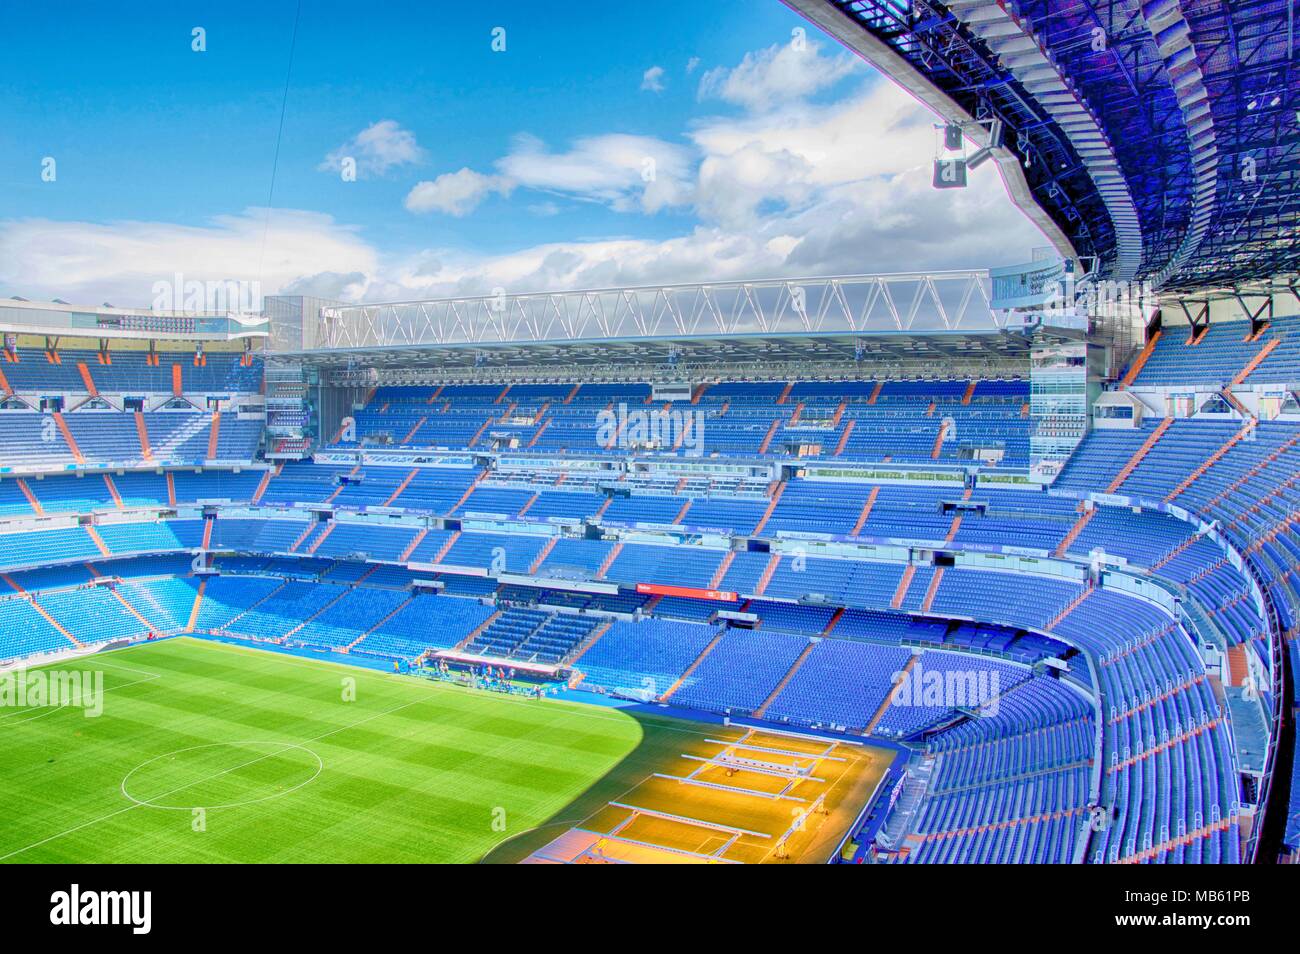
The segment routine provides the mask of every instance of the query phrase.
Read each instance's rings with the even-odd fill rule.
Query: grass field
[[[59,664],[58,669],[103,672],[103,714],[94,719],[75,708],[0,706],[0,862],[427,862],[518,861],[647,781],[654,772],[681,771],[681,754],[717,735],[720,728],[573,703],[502,696],[230,645],[183,637]]]

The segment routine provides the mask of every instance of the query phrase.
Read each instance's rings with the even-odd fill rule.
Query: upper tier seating
[[[192,409],[148,412],[141,415],[149,440],[148,454],[142,444],[135,414],[114,410],[74,410],[60,415],[68,434],[59,426],[54,416],[30,410],[0,410],[0,440],[5,448],[4,465],[12,468],[68,469],[81,464],[127,467],[172,466],[203,463],[209,459],[230,462],[253,461],[260,445],[263,422],[259,419],[242,420],[223,415],[213,458],[208,454],[214,415]]]
[[[700,433],[673,431],[659,452],[684,454],[697,450],[708,456],[789,455],[817,448],[822,455],[857,460],[927,463],[968,460],[978,453],[1001,454],[1004,466],[1027,467],[1030,421],[1021,413],[1029,400],[1027,381],[978,381],[967,400],[967,380],[884,381],[878,394],[872,382],[794,382],[783,402],[786,382],[722,383],[707,386],[695,402],[673,408],[651,402],[648,384],[583,384],[571,399],[568,385],[463,385],[436,387],[379,387],[356,416],[356,440],[336,442],[338,447],[393,446],[447,449],[513,449],[546,453],[624,453],[625,447],[601,446],[601,412],[689,412],[703,416]]]
[[[173,392],[174,366],[179,366],[183,392],[197,394],[251,394],[260,392],[263,374],[261,358],[254,358],[251,364],[241,364],[241,354],[208,351],[203,365],[194,366],[192,353],[160,353],[158,367],[148,365],[146,351],[112,351],[110,364],[100,364],[97,351],[59,350],[60,363],[52,365],[41,351],[18,349],[19,362],[4,363],[4,374],[13,390],[20,394],[85,393],[87,389],[79,365],[84,365],[99,393],[135,395]]]
[[[1287,316],[1274,319],[1254,341],[1247,341],[1252,329],[1248,321],[1213,322],[1196,345],[1189,344],[1190,336],[1186,327],[1167,327],[1133,382],[1134,387],[1205,384],[1228,385],[1266,348],[1271,348],[1268,354],[1243,380],[1243,384],[1293,383],[1300,380],[1300,316]]]

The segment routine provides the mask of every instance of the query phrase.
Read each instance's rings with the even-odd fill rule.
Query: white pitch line
[[[81,824],[0,856],[0,862],[55,840],[144,806],[138,802],[119,810]],[[288,747],[317,742],[330,736],[357,727],[375,719],[380,718],[428,700],[427,698],[412,701],[372,715],[351,724],[334,729],[313,738],[293,743],[277,743]],[[200,779],[154,797],[155,800],[161,800],[185,789],[257,763],[279,753],[272,752],[243,764],[238,765],[209,777]]]
[[[35,707],[29,706],[22,709],[0,715],[0,729],[29,723],[53,714],[68,708],[73,708],[70,703],[65,703],[58,706],[48,707]],[[131,681],[104,689],[105,693],[156,680],[162,678],[162,674],[109,663],[102,664],[130,672],[145,674],[146,678]],[[42,709],[24,720],[15,718],[34,708]],[[86,670],[75,670],[82,673]]]

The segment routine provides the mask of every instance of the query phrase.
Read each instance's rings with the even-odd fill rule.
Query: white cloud
[[[338,172],[349,157],[355,162],[357,177],[361,179],[382,176],[391,169],[421,163],[425,155],[412,132],[403,128],[395,120],[381,120],[364,129],[336,149],[330,152],[317,167],[319,171]]]
[[[483,199],[494,192],[508,195],[514,186],[510,180],[497,176],[483,175],[466,167],[454,173],[445,173],[430,181],[421,181],[412,188],[404,200],[405,207],[411,212],[422,213],[436,211],[458,217],[466,215],[480,204]]]
[[[656,65],[647,69],[643,74],[640,89],[643,91],[658,92],[662,92],[665,87],[663,82],[664,70],[661,66]]]
[[[638,210],[651,213],[667,207],[683,205],[689,201],[692,160],[691,151],[685,147],[651,137],[622,134],[610,134],[577,139],[567,152],[551,152],[541,140],[529,135],[517,136],[510,153],[496,163],[500,173],[518,185],[600,202],[620,211]]]
[[[180,272],[186,281],[260,281],[262,294],[270,294],[296,280],[324,272],[374,274],[380,269],[380,254],[358,238],[355,229],[338,224],[329,216],[311,212],[275,209],[268,218],[266,209],[249,208],[237,215],[218,217],[205,227],[156,222],[59,222],[42,219],[0,220],[0,295],[20,295],[34,299],[62,298],[73,302],[97,304],[106,300],[124,306],[147,306],[154,298],[151,290],[155,282],[170,281]],[[360,294],[365,281],[354,283],[353,293]]]
[[[701,61],[698,56],[693,56],[688,59],[685,68],[685,72],[688,76],[693,73],[699,65]]]
[[[701,78],[698,93],[700,99],[716,98],[757,111],[768,109],[776,105],[802,100],[855,72],[865,73],[865,65],[859,60],[845,52],[822,57],[820,45],[815,43],[789,43],[746,54],[739,65],[733,68],[719,67],[706,71]]]
[[[696,198],[697,210],[704,219],[735,228],[749,227],[757,217],[777,211],[793,212],[825,200],[829,189],[847,183],[891,179],[904,173],[924,168],[933,149],[932,117],[892,84],[872,83],[851,98],[824,106],[801,104],[784,106],[760,115],[704,120],[693,129],[690,137],[702,156]]]
[[[1023,261],[1043,238],[1009,201],[994,163],[975,170],[966,190],[937,192],[930,183],[935,118],[892,84],[867,81],[852,93],[825,104],[807,101],[824,83],[783,62],[783,49],[750,54],[733,70],[710,71],[717,94],[746,107],[739,115],[706,117],[686,129],[682,143],[622,133],[582,137],[557,152],[534,136],[517,136],[508,153],[484,173],[466,168],[417,184],[405,198],[408,210],[464,216],[492,193],[533,190],[520,214],[550,215],[559,200],[596,202],[618,211],[652,213],[665,208],[694,211],[698,221],[690,230],[666,239],[610,237],[550,242],[495,255],[455,247],[427,248],[403,255],[386,254],[328,216],[277,209],[261,267],[262,214],[255,209],[196,228],[160,223],[58,223],[41,220],[0,221],[0,293],[88,302],[148,303],[152,283],[179,270],[197,279],[262,278],[264,294],[284,289],[369,301],[490,293],[495,286],[520,291],[987,266]],[[760,93],[739,99],[731,86],[742,73]],[[795,78],[777,95],[776,75]],[[811,50],[796,55],[832,64]],[[803,99],[790,99],[790,88],[804,89]]]

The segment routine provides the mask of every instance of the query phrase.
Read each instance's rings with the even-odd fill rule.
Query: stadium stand
[[[811,446],[845,464],[913,464],[926,480],[805,476],[581,467],[576,462],[616,456],[600,445],[593,417],[611,404],[648,405],[652,390],[639,383],[376,387],[356,411],[356,435],[319,449],[315,461],[261,462],[263,421],[224,415],[217,435],[205,409],[146,411],[147,454],[133,413],[74,409],[50,426],[37,411],[0,411],[0,436],[8,438],[0,480],[0,656],[29,659],[120,639],[194,632],[415,667],[431,662],[553,670],[579,691],[887,741],[913,753],[900,780],[903,794],[877,846],[889,861],[1242,861],[1247,814],[1235,735],[1244,682],[1269,671],[1272,623],[1256,587],[1273,596],[1282,632],[1293,632],[1300,559],[1295,488],[1297,430],[1288,420],[1178,418],[1089,433],[1049,492],[997,476],[1026,468],[1029,456],[1026,379],[885,379],[862,381],[716,381],[694,397],[709,426],[705,459],[794,460]],[[1162,337],[1130,387],[1188,381],[1232,385],[1260,349],[1229,327],[1188,348],[1175,334]],[[118,359],[91,369],[100,396],[131,388],[173,397],[172,371]],[[258,392],[261,367],[211,359],[206,369],[184,366],[185,395],[228,384]],[[7,375],[14,389],[85,386],[66,361]],[[531,463],[452,459],[499,438],[513,430]],[[904,690],[926,678],[980,689],[962,700]],[[1288,373],[1289,353],[1279,344],[1243,377]],[[973,447],[1000,451],[968,474]]]

